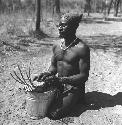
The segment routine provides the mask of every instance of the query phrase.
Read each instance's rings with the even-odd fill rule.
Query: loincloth
[[[64,85],[63,96],[67,96],[71,94],[84,95],[85,95],[85,87],[83,86],[79,87],[75,87],[70,85]]]

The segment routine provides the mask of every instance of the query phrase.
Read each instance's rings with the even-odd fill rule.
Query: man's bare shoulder
[[[80,49],[89,49],[89,46],[85,43],[82,41],[84,40],[78,39],[78,44],[74,46],[77,47]]]
[[[90,51],[89,46],[80,39],[77,40],[79,40],[78,43],[75,47],[76,47],[79,54],[85,54],[85,55],[89,53]]]

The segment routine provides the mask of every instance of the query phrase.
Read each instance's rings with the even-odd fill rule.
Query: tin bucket
[[[53,101],[54,101],[56,91],[54,90],[49,91],[44,93],[30,92],[27,93],[27,99],[26,97],[27,101],[27,113],[31,119],[35,119],[36,120],[41,119],[45,117],[48,109],[52,102]]]

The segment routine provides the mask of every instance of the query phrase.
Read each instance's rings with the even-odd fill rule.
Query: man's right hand
[[[45,73],[41,73],[40,75],[34,77],[33,81],[38,81],[39,82],[43,81],[48,77],[52,75],[50,72],[43,72]]]

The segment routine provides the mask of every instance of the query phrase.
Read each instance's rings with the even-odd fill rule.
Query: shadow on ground
[[[87,110],[99,110],[101,108],[109,107],[113,107],[117,105],[122,105],[122,98],[121,100],[122,96],[122,92],[117,93],[116,95],[112,96],[109,94],[104,93],[95,91],[91,92],[86,93],[85,97],[86,99],[86,105],[80,104],[78,104],[78,105],[70,115],[70,117],[77,117],[81,115],[81,114]]]

